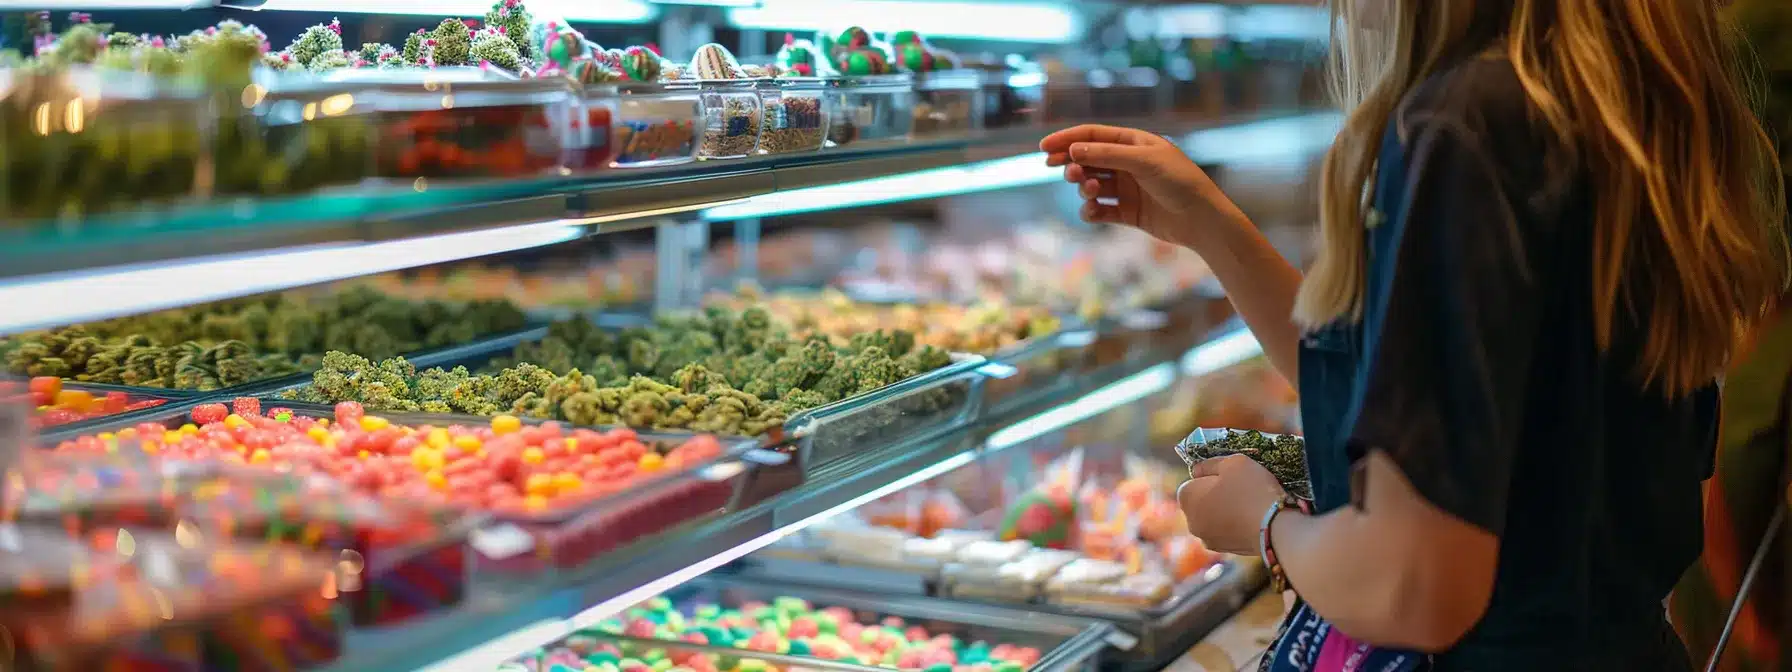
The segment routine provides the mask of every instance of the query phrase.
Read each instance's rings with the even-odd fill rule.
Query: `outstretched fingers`
[[[1095,124],[1084,124],[1052,133],[1043,138],[1040,145],[1041,150],[1051,154],[1068,152],[1071,145],[1078,143],[1101,143],[1131,145],[1147,144],[1149,139],[1158,137],[1136,129]]]

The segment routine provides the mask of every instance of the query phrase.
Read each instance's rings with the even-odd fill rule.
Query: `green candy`
[[[697,607],[694,611],[694,616],[699,619],[712,620],[722,616],[722,610],[719,605],[709,604]]]
[[[703,635],[710,645],[721,646],[731,646],[734,638],[725,630],[719,627],[709,624],[703,624],[694,629]]]
[[[773,599],[773,606],[786,613],[794,614],[798,614],[810,611],[810,606],[806,601],[799,598],[788,596],[781,596]]]
[[[688,623],[682,613],[674,611],[664,612],[665,624],[675,630],[681,632],[688,628]]]
[[[663,672],[673,667],[673,664],[671,660],[667,658],[662,658],[651,663],[650,668],[659,672]]]
[[[667,650],[660,648],[656,648],[645,651],[641,656],[643,660],[651,664],[663,660],[667,659]]]
[[[952,672],[952,665],[945,663],[935,663],[923,669],[923,672]],[[960,661],[967,664],[971,661]]]
[[[656,597],[648,600],[646,604],[648,608],[657,611],[671,611],[673,608],[673,604],[668,598],[662,597]]]
[[[561,663],[556,663],[549,666],[546,672],[577,672],[572,668]]]
[[[994,668],[994,672],[1024,672],[1024,666],[1017,662],[1004,660],[996,664]]]
[[[798,639],[789,642],[788,649],[788,653],[792,655],[806,656],[812,654],[812,649],[807,641]]]
[[[740,660],[734,669],[740,672],[764,672],[770,669],[770,665],[765,661],[759,659],[749,658]]]
[[[754,629],[746,627],[736,627],[732,629],[734,638],[738,640],[743,640],[750,639],[755,633]]]
[[[605,662],[588,666],[583,672],[620,672],[620,668],[617,663],[609,662]]]
[[[815,615],[819,632],[825,634],[837,634],[839,630],[839,624],[833,616],[825,613]]]
[[[861,633],[859,638],[861,643],[866,644],[873,644],[880,638],[882,634],[878,629],[866,628]]]
[[[607,651],[595,651],[585,657],[585,661],[591,665],[599,665],[607,663],[612,664],[620,664],[621,658],[618,654]]]

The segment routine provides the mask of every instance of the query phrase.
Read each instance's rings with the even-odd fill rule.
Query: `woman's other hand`
[[[1243,216],[1215,184],[1178,146],[1162,136],[1136,129],[1097,125],[1081,125],[1051,134],[1041,141],[1041,149],[1047,153],[1048,166],[1063,166],[1066,181],[1076,185],[1084,202],[1081,215],[1086,221],[1131,225],[1164,241],[1192,247],[1189,226],[1197,226],[1214,216]]]
[[[1218,551],[1243,555],[1256,555],[1260,552],[1259,527],[1269,507],[1284,496],[1284,490],[1268,470],[1248,457],[1233,455],[1200,461],[1191,470],[1191,478],[1178,488],[1178,499],[1190,531],[1210,548]]]

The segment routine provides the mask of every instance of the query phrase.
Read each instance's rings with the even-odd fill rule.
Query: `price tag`
[[[487,557],[500,560],[510,558],[528,552],[534,548],[535,542],[533,537],[517,525],[510,523],[501,523],[475,530],[469,535],[469,544],[477,551]]]

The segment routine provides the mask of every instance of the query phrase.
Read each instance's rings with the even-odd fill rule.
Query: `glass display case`
[[[1251,560],[1211,554],[1179,525],[1170,437],[1190,425],[1292,430],[1292,392],[1223,328],[1233,316],[1200,259],[1124,231],[1079,227],[1037,145],[1048,124],[1142,124],[1199,154],[1243,133],[1302,133],[1274,151],[1317,151],[1336,129],[1336,116],[1312,111],[1242,124],[1239,112],[1286,113],[1309,64],[1290,55],[1260,91],[1230,76],[1187,81],[1106,61],[1092,40],[1105,16],[1067,5],[1064,22],[964,28],[923,39],[893,15],[776,50],[772,7],[707,8],[675,3],[600,3],[556,17],[524,0],[497,0],[479,16],[380,15],[345,5],[328,25],[281,8],[20,15],[0,31],[0,368],[1,558],[13,572],[0,617],[22,659],[44,670],[140,665],[213,670],[580,670],[1005,672],[1160,669],[1264,582]],[[246,79],[216,65],[254,60]]]

